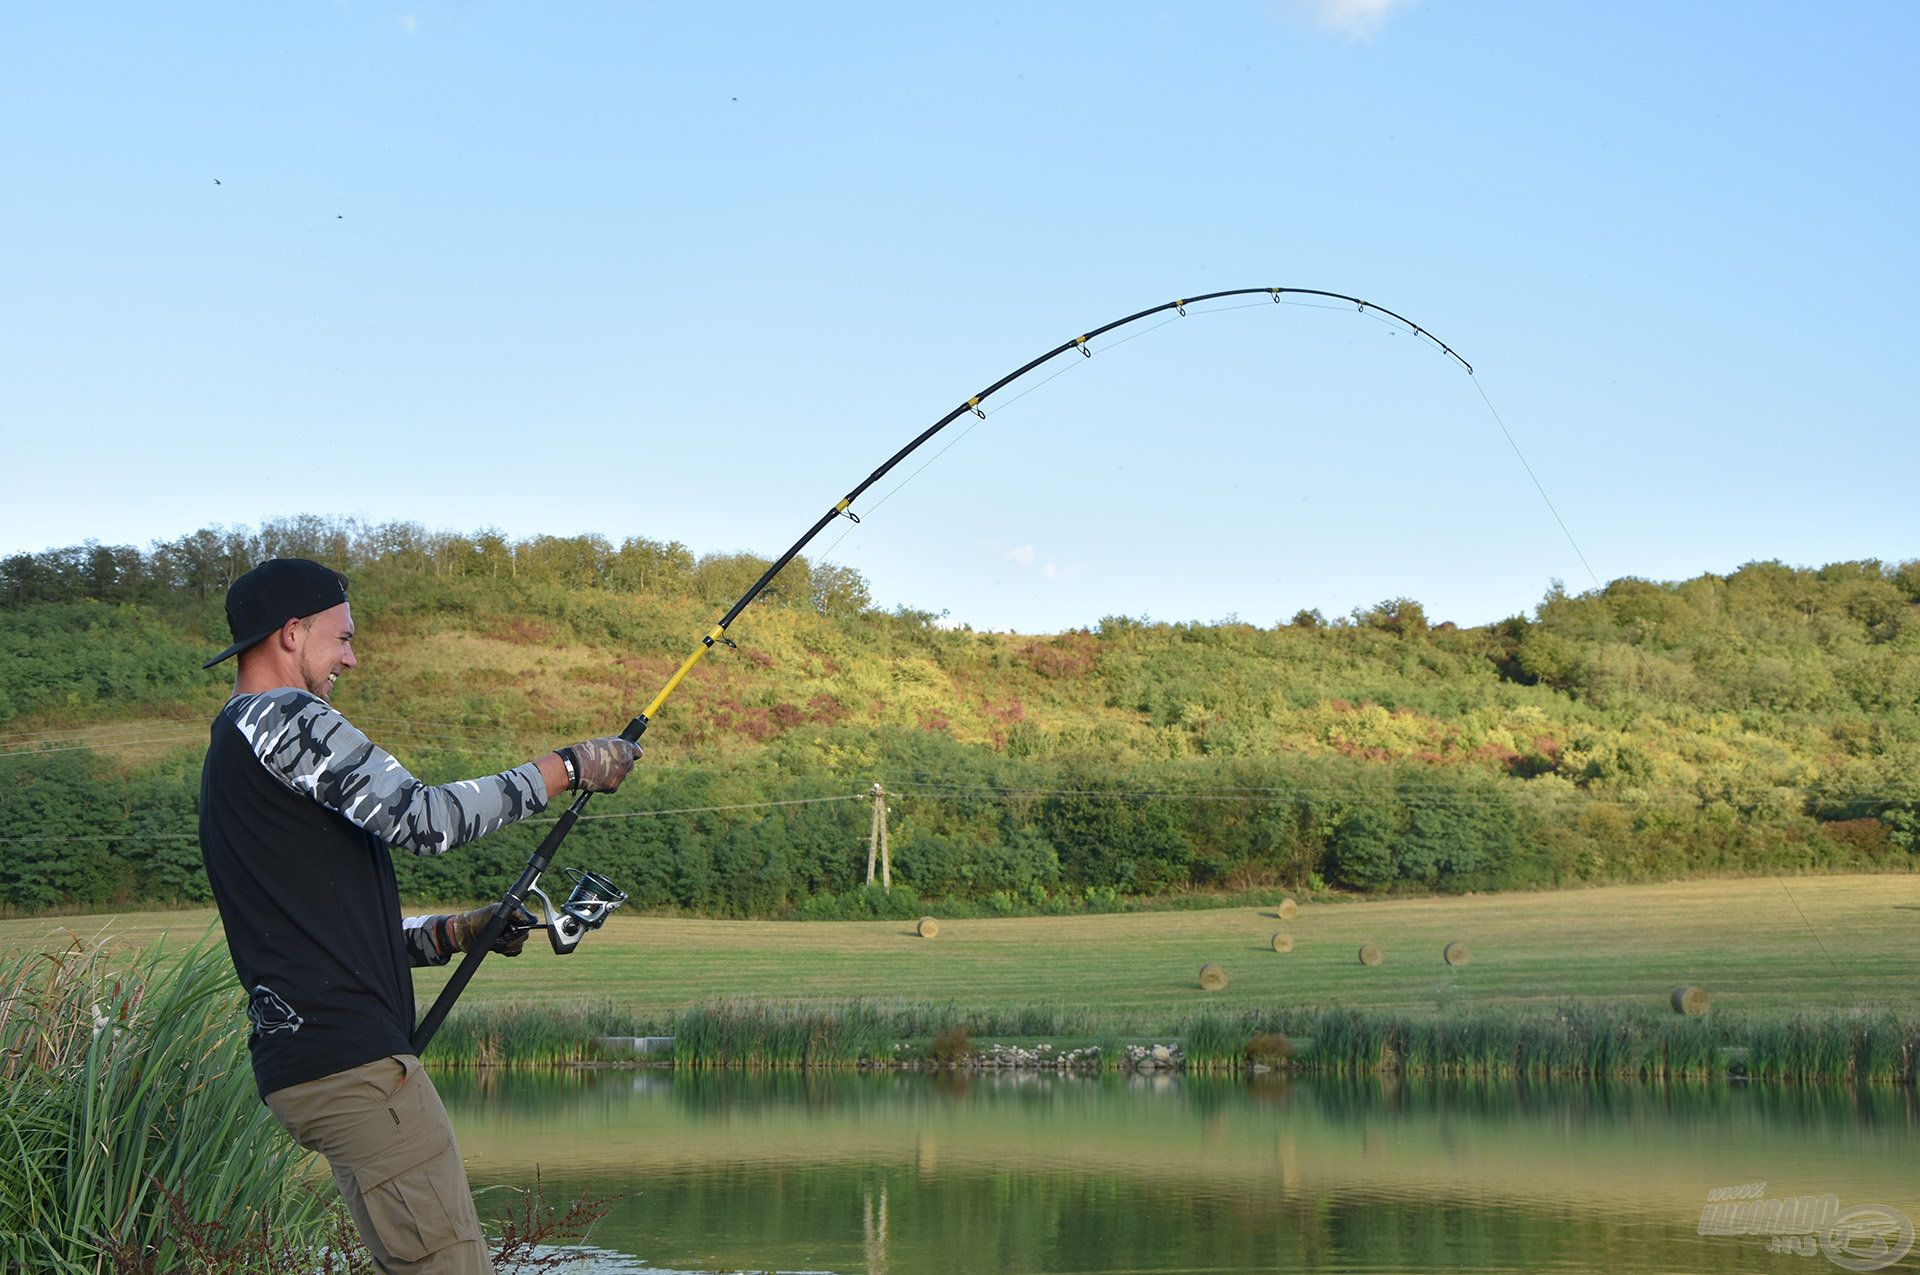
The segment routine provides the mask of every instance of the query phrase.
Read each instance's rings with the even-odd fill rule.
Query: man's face
[[[351,647],[354,630],[349,604],[344,603],[306,619],[300,631],[304,634],[299,651],[299,670],[304,687],[311,693],[330,702],[335,681],[341,672],[358,664]]]

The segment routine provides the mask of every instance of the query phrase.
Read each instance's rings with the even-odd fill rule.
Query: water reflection
[[[450,1075],[440,1080],[476,1183],[524,1183],[538,1164],[550,1192],[627,1193],[594,1240],[659,1267],[687,1270],[1053,1272],[1585,1270],[1818,1270],[1795,1253],[1768,1253],[1766,1237],[1696,1234],[1709,1190],[1762,1182],[1770,1196],[1835,1193],[1845,1205],[1876,1202],[1920,1216],[1920,1114],[1910,1091],[1261,1078],[682,1074],[651,1072]]]

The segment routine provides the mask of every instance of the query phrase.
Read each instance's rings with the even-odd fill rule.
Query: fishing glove
[[[453,953],[466,951],[480,936],[500,905],[494,904],[463,913],[439,917],[431,923],[430,930],[434,946],[442,959],[450,958]],[[536,918],[523,907],[516,907],[506,929],[490,950],[494,953],[506,956],[518,956],[523,949],[528,932],[539,924]]]
[[[585,741],[557,750],[567,769],[571,789],[589,792],[611,792],[619,787],[643,752],[641,746],[617,736]]]

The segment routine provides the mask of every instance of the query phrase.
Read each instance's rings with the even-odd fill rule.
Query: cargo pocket
[[[424,1080],[418,1059],[406,1055],[395,1060],[404,1072],[381,1106],[379,1118],[391,1123],[391,1135],[382,1146],[353,1166],[353,1177],[375,1230],[392,1258],[413,1262],[460,1240],[483,1238],[445,1111],[431,1085]]]
[[[440,1154],[383,1182],[362,1188],[361,1193],[368,1215],[390,1255],[402,1261],[417,1261],[461,1241],[481,1238],[471,1196],[465,1191],[465,1179],[455,1148],[450,1142]]]

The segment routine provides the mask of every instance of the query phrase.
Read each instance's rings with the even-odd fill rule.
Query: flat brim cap
[[[262,563],[236,579],[226,594],[225,607],[232,644],[201,666],[208,669],[269,637],[288,621],[318,614],[348,601],[344,576],[320,563],[300,558],[275,558]]]

